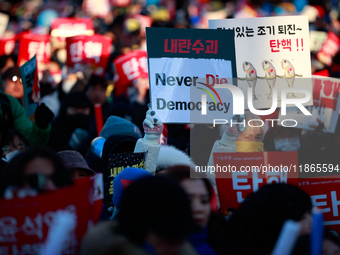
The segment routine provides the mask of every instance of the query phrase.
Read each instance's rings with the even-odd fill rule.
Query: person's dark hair
[[[325,239],[329,240],[339,247],[340,247],[340,240],[339,236],[336,235],[333,231],[326,229],[325,230],[324,235],[324,239]]]
[[[28,150],[17,155],[9,162],[3,171],[1,180],[0,189],[0,196],[3,196],[6,188],[10,186],[15,186],[20,187],[24,185],[24,171],[27,164],[34,159],[39,158],[45,158],[50,160],[53,164],[55,169],[54,176],[54,184],[58,187],[62,187],[67,186],[72,184],[72,177],[69,171],[65,168],[60,159],[52,150],[46,147],[33,147]]]
[[[24,144],[28,147],[30,147],[30,144],[28,140],[22,133],[15,129],[9,129],[7,135],[8,133],[8,140],[7,144],[15,142],[14,141],[15,137],[17,137],[24,142]]]
[[[184,180],[189,179],[190,179],[190,172],[193,171],[189,166],[183,165],[177,165],[167,169],[165,174],[169,177],[173,179],[179,183]],[[198,176],[196,172],[195,175],[195,177],[199,177],[192,180],[202,180],[208,192],[209,196],[209,200],[211,200],[212,196],[212,191],[211,186],[209,182],[202,173],[201,176]]]
[[[193,220],[191,211],[189,201],[183,189],[175,182],[169,178],[157,176],[149,176],[138,180],[129,185],[123,194],[120,204],[120,209],[116,217],[119,224],[119,232],[128,238],[133,243],[140,246],[143,245],[148,234],[152,232],[167,240],[180,240],[190,233],[199,231]]]
[[[8,59],[12,59],[14,63],[16,62],[12,55],[8,55],[4,54],[5,55],[1,55],[0,58],[0,70],[2,70],[5,66]]]
[[[250,194],[233,214],[230,218],[229,222],[247,234],[249,237],[262,246],[263,250],[269,252],[273,249],[282,227],[285,221],[289,219],[300,221],[303,217],[305,213],[309,212],[312,208],[311,200],[307,193],[295,186],[287,184],[270,184],[262,187],[257,191]]]
[[[93,75],[92,74],[87,85],[85,89],[86,90],[91,86],[97,86],[95,85],[100,84],[103,88],[107,88],[108,85],[106,79],[99,76]]]
[[[65,96],[63,100],[62,101],[58,116],[60,118],[63,120],[67,114],[67,108],[70,107],[84,107],[82,108],[89,107],[91,110],[93,106],[90,101],[83,91],[78,91],[76,92],[71,92]]]

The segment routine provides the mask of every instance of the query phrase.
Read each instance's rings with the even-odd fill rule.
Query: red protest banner
[[[168,143],[168,126],[167,128],[166,124],[163,123],[163,130],[158,142],[159,144],[163,145],[167,145]]]
[[[317,54],[317,57],[320,61],[329,66],[331,66],[332,62],[332,59],[336,54],[339,50],[340,44],[340,38],[334,32],[330,31],[329,30],[326,41],[323,44],[320,50]]]
[[[5,54],[9,55],[13,53],[14,53],[16,40],[17,37],[14,35],[7,38],[4,38],[0,39],[0,55],[4,55]]]
[[[51,25],[51,36],[56,37],[68,37],[80,35],[93,35],[94,33],[93,21],[89,18],[57,18],[55,19],[54,19]]]
[[[83,64],[87,64],[93,68],[95,74],[99,76],[104,76],[108,61],[111,51],[112,39],[108,37],[102,35],[98,35],[88,36],[81,35],[67,38],[67,61],[66,63],[68,67],[76,69]]]
[[[298,186],[308,194],[310,195],[312,202],[313,206],[317,206],[324,214],[324,224],[327,228],[335,231],[340,235],[340,218],[339,214],[340,196],[340,175],[334,175],[336,176],[331,176],[316,178],[302,178],[298,180]]]
[[[115,7],[125,7],[131,4],[132,0],[112,0],[112,5]]]
[[[128,53],[122,55],[116,58],[113,62],[116,72],[115,83],[115,87],[114,92],[116,96],[122,95],[127,89],[127,87],[132,85],[132,81],[138,78],[143,78],[148,79],[148,74],[147,55],[146,51],[140,50],[135,50]]]
[[[25,33],[27,34],[22,34],[20,39],[19,54],[17,64],[18,62],[18,66],[21,66],[29,60],[35,55],[37,56],[37,62],[40,64],[45,64],[49,62],[51,53],[50,36],[48,35],[41,35],[29,34]]]
[[[299,168],[298,170],[298,160],[297,151],[292,152],[265,152],[243,153],[214,153],[214,167],[221,212],[223,214],[227,214],[227,209],[231,207],[236,209],[240,205],[249,194],[259,189],[261,186],[272,183],[288,183],[297,185]]]
[[[89,223],[93,222],[95,217],[98,217],[98,205],[101,209],[102,201],[93,191],[97,190],[95,183],[98,183],[90,178],[82,178],[75,181],[74,185],[51,192],[44,193],[34,197],[28,197],[23,199],[17,198],[9,200],[0,200],[0,254],[38,254],[46,238],[50,226],[52,225],[55,215],[58,210],[66,210],[72,213],[76,214],[77,221],[75,230],[71,232],[63,249],[63,254],[77,254],[78,248],[81,240],[87,229]]]

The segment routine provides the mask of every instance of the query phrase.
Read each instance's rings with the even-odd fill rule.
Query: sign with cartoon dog
[[[235,35],[236,64],[238,81],[238,85],[243,91],[244,95],[247,95],[248,87],[252,87],[252,94],[253,104],[255,108],[268,108],[272,106],[273,89],[277,88],[278,106],[280,108],[281,94],[281,88],[300,88],[309,90],[312,95],[311,69],[308,18],[305,16],[289,16],[285,17],[274,17],[258,18],[236,19],[209,20],[209,29],[216,29],[225,30],[234,29]],[[302,93],[296,93],[292,92],[287,94],[287,98],[294,99],[304,98],[306,96]],[[312,98],[303,105],[313,105]],[[245,106],[247,109],[248,105],[245,101]]]

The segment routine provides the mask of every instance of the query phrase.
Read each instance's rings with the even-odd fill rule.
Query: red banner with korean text
[[[0,55],[4,55],[5,54],[9,55],[13,53],[14,53],[15,47],[17,36],[15,35],[9,37],[0,39]]]
[[[329,66],[331,66],[333,57],[336,55],[339,50],[340,44],[340,39],[338,35],[331,31],[329,31],[327,37],[326,41],[323,44],[320,50],[317,54],[318,61],[319,60]]]
[[[68,37],[80,35],[90,35],[88,36],[94,35],[94,30],[93,23],[92,19],[88,18],[58,18],[54,19],[51,25],[51,36],[54,37]]]
[[[113,62],[116,71],[115,76],[115,88],[114,90],[115,96],[120,96],[127,91],[127,87],[132,85],[133,81],[139,78],[143,78],[148,79],[148,71],[147,56],[147,52],[143,50],[135,50],[128,53],[122,55],[116,58]]]
[[[19,50],[20,40],[23,34],[30,34],[30,31],[23,31],[23,32],[16,34],[5,36],[5,37],[0,39],[0,55],[7,54],[7,55],[14,54],[18,54]]]
[[[298,186],[308,194],[311,198],[312,204],[320,209],[324,214],[324,224],[327,228],[335,231],[340,235],[340,218],[339,214],[340,196],[340,175],[334,175],[321,178],[303,178],[298,180]]]
[[[97,35],[89,36],[81,35],[67,38],[67,61],[66,63],[69,68],[77,70],[84,64],[91,66],[95,74],[99,76],[104,76],[107,67],[108,61],[111,51],[112,39],[106,36],[101,35]]]
[[[98,199],[98,188],[94,179],[88,178],[82,178],[75,181],[74,185],[51,192],[44,193],[35,197],[17,198],[9,200],[0,200],[0,254],[38,254],[47,236],[48,231],[58,210],[66,210],[76,215],[76,228],[70,232],[67,242],[63,246],[63,254],[77,254],[79,244],[89,225],[97,222],[98,218],[98,206],[102,207],[102,200]]]
[[[51,51],[50,39],[50,35],[23,34],[22,33],[20,40],[19,53],[17,62],[18,66],[21,66],[29,60],[35,55],[36,55],[38,64],[39,66],[38,70],[39,69],[43,70],[44,68],[42,66],[50,61]]]
[[[218,193],[220,204],[220,209],[222,214],[227,214],[227,209],[231,207],[236,209],[240,205],[249,194],[258,190],[261,186],[272,183],[289,183],[297,186],[299,173],[298,164],[298,160],[297,151],[293,152],[265,152],[243,153],[214,153],[214,168]],[[212,172],[212,168],[207,170]]]

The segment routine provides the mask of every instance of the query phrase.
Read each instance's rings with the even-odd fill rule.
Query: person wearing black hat
[[[39,105],[36,109],[35,114],[35,121],[32,123],[30,119],[26,115],[25,111],[18,101],[18,100],[10,95],[0,92],[0,116],[3,117],[8,127],[15,129],[24,135],[29,141],[30,145],[45,145],[49,137],[51,129],[50,123],[54,117],[54,115],[48,107],[43,103]]]
[[[24,90],[20,72],[20,69],[17,67],[12,67],[5,71],[5,72],[2,77],[2,88],[5,93],[10,95],[18,99],[22,99],[24,96]]]
[[[88,130],[90,125],[90,113],[92,105],[90,101],[87,97],[84,92],[70,92],[64,99],[61,105],[60,109],[59,114],[52,124],[51,135],[47,145],[57,151],[68,150],[79,150],[83,140],[87,138],[88,134]]]

